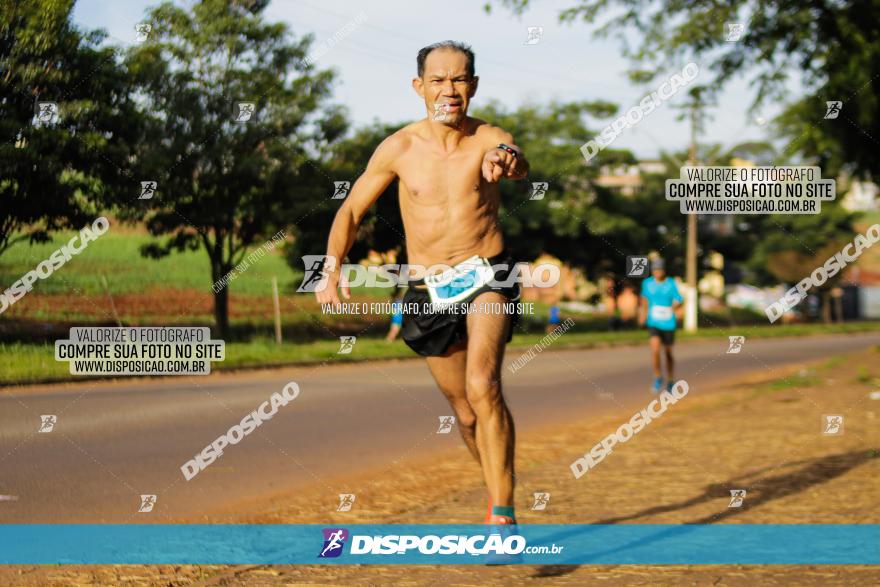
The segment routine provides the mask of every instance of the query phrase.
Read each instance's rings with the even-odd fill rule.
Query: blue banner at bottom
[[[522,525],[514,528],[473,525],[146,525],[0,525],[0,564],[542,564],[880,564],[880,525],[641,525]]]

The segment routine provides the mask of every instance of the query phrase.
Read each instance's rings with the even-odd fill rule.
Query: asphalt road
[[[452,414],[420,359],[282,369],[215,376],[107,381],[7,389],[0,396],[0,523],[136,523],[165,522],[217,512],[246,511],[249,505],[312,483],[323,483],[329,495],[358,492],[345,481],[352,473],[375,469],[401,459],[426,458],[461,444],[457,434],[437,434],[440,417]],[[647,345],[640,347],[569,351],[545,350],[513,375],[505,368],[505,393],[520,433],[557,422],[578,420],[615,410],[644,407],[651,378]],[[860,350],[880,343],[880,333],[748,340],[740,354],[727,354],[727,340],[691,342],[677,345],[677,378],[687,379],[692,394],[712,393],[723,382],[797,363]],[[300,395],[189,482],[179,467],[290,381],[298,382]],[[153,512],[138,513],[142,494],[158,495]],[[53,432],[37,433],[44,413],[58,416]],[[507,353],[507,362],[515,361],[522,352],[515,349]]]

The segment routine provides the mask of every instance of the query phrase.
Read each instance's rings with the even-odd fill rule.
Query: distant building
[[[848,211],[877,211],[880,207],[880,201],[878,201],[878,195],[880,195],[880,188],[875,184],[871,182],[859,181],[852,181],[849,186],[849,190],[842,196],[841,205]],[[841,197],[839,193],[837,197]]]
[[[643,176],[653,174],[663,174],[667,173],[666,163],[658,160],[645,160],[635,164],[605,165],[599,168],[599,175],[595,181],[596,185],[608,189],[612,189],[625,196],[632,196],[641,190],[644,184]]]

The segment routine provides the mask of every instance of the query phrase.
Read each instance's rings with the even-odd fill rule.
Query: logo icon
[[[342,554],[344,545],[349,536],[348,530],[340,528],[327,528],[322,530],[323,534],[323,547],[317,558],[333,558],[338,557]]]
[[[139,513],[148,513],[152,511],[156,503],[157,499],[157,495],[141,495],[141,504],[138,510]]]
[[[532,182],[532,187],[531,192],[529,198],[531,200],[542,200],[544,197],[549,187],[549,182]]]
[[[141,181],[141,193],[138,199],[152,199],[155,194],[157,187],[157,181]]]
[[[347,196],[350,189],[350,181],[334,181],[334,193],[331,199],[343,199]]]
[[[234,114],[234,122],[246,122],[252,119],[256,111],[256,105],[252,102],[238,102],[235,107]]]
[[[534,45],[540,42],[543,36],[543,26],[528,26],[527,29],[527,39],[524,44],[529,45]]]
[[[434,103],[434,109],[435,111],[432,117],[433,120],[438,121],[445,121],[447,115],[449,110],[449,103]]]
[[[535,500],[533,506],[532,504],[531,510],[536,511],[540,511],[545,510],[550,498],[550,493],[540,492],[536,492],[533,494]]]
[[[349,512],[352,508],[356,498],[356,494],[339,494],[340,502],[337,508],[337,512]]]
[[[627,256],[626,261],[626,274],[630,277],[644,277],[647,272],[648,260],[647,256]]]
[[[37,102],[35,109],[35,126],[46,126],[51,125],[57,122],[59,118],[59,105],[55,102]]]
[[[745,497],[747,492],[745,489],[731,489],[730,492],[731,498],[728,507],[731,508],[735,507],[737,508],[742,506]]]
[[[740,353],[745,341],[745,336],[729,336],[729,347],[726,354],[738,354]]]
[[[356,342],[357,336],[340,336],[340,347],[337,354],[349,354],[351,353]]]
[[[38,430],[39,433],[48,433],[53,431],[54,427],[57,422],[57,415],[41,415],[41,424]]]
[[[727,33],[725,40],[727,42],[735,42],[739,41],[742,37],[745,30],[745,26],[741,23],[726,23]]]
[[[843,433],[844,423],[844,415],[823,415],[823,435],[838,435]]]
[[[334,264],[332,261],[329,267],[326,266],[328,257],[324,255],[303,255],[303,259],[305,270],[302,283],[297,290],[298,293],[309,292],[322,291],[327,277],[327,272],[333,269]]]
[[[136,42],[140,43],[145,41],[147,39],[152,28],[150,23],[139,23],[134,26],[136,33]]]
[[[438,417],[440,424],[436,434],[446,434],[450,433],[455,423],[455,416],[442,416]]]
[[[837,119],[841,111],[842,107],[842,101],[826,101],[826,105],[827,109],[825,114],[824,119]]]

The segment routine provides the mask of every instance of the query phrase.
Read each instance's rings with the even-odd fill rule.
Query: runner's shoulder
[[[474,118],[473,121],[475,125],[474,130],[475,136],[494,146],[500,143],[513,144],[513,138],[512,134],[499,127],[493,125],[483,120]]]
[[[412,124],[402,128],[385,138],[375,149],[372,160],[377,164],[385,166],[390,166],[410,149],[413,137]]]

